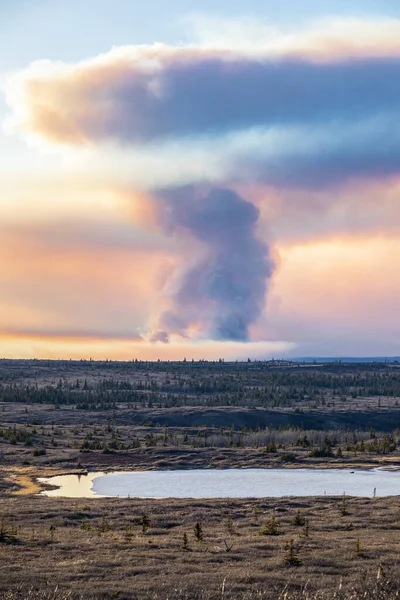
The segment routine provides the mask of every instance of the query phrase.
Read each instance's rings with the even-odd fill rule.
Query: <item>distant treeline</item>
[[[108,368],[115,368],[115,375],[103,377],[99,366],[106,363],[74,363],[73,373],[77,373],[77,364],[82,370],[82,377],[71,378],[66,367],[63,376],[45,384],[38,371],[37,381],[23,382],[25,373],[16,368],[6,369],[3,362],[0,374],[0,401],[75,406],[82,409],[113,409],[119,404],[152,408],[157,407],[163,408],[193,406],[223,406],[285,408],[299,407],[305,402],[317,407],[368,397],[400,398],[400,370],[398,366],[381,363],[361,364],[332,363],[325,365],[294,365],[270,363],[195,363],[196,369],[189,363],[109,363]],[[72,370],[70,363],[65,364]]]

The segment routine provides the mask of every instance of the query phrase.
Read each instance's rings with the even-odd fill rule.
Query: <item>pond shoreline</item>
[[[294,462],[292,456],[290,462],[284,462],[282,454],[269,454],[257,449],[176,449],[157,449],[148,448],[126,453],[114,453],[106,454],[93,452],[80,454],[73,465],[70,460],[63,464],[51,465],[24,466],[12,464],[1,466],[0,475],[4,492],[13,495],[35,495],[47,488],[37,479],[48,477],[71,474],[85,474],[95,472],[109,473],[113,471],[182,471],[196,469],[275,469],[279,468],[288,469],[367,469],[382,468],[386,470],[400,470],[400,458],[375,456],[368,457],[360,456],[360,460],[332,458],[311,458],[302,453],[297,453]]]
[[[78,498],[145,498],[154,499],[177,498],[197,499],[228,498],[299,497],[340,496],[344,494],[356,497],[395,496],[400,495],[399,479],[395,474],[397,470],[389,469],[358,469],[354,470],[333,468],[328,469],[193,469],[169,471],[123,471],[103,472],[93,471],[87,474],[64,475],[60,477],[39,479],[38,483],[47,487],[40,492],[42,496]]]

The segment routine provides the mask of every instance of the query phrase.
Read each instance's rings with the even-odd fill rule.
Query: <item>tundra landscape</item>
[[[247,498],[244,489],[242,499],[216,499],[65,498],[43,496],[39,477],[75,473],[145,470],[279,468],[400,469],[399,423],[400,371],[398,363],[302,363],[278,361],[236,363],[214,362],[128,362],[1,360],[0,369],[1,528],[2,576],[0,586],[4,598],[206,598],[396,598],[400,575],[398,567],[398,533],[400,526],[399,497],[377,497],[372,489],[369,497],[358,498],[345,495],[296,498],[296,490],[287,498]]]

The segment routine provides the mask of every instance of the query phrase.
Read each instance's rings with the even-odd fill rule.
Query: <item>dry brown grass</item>
[[[290,600],[297,597],[309,600],[320,598],[395,598],[388,587],[393,580],[400,581],[398,567],[399,499],[349,499],[348,508],[350,514],[344,517],[340,514],[340,499],[311,499],[227,501],[141,500],[104,499],[84,500],[16,496],[0,499],[0,513],[6,517],[5,526],[15,538],[0,544],[0,591],[18,599],[18,593],[37,590],[51,594],[58,585],[57,598],[68,592],[75,596],[103,598],[174,598],[225,599],[257,598]],[[285,564],[285,543],[293,538],[302,564],[296,568]],[[368,576],[374,585],[379,584],[386,596],[354,596]],[[280,536],[261,535],[263,525],[274,511],[280,526]],[[309,537],[306,537],[304,528],[291,524],[298,508],[309,521]],[[196,542],[193,529],[197,521],[203,525],[204,542]],[[145,512],[151,519],[151,528],[144,535],[139,522]],[[355,545],[357,538],[362,543],[363,556],[356,556]],[[182,550],[182,537],[187,532],[190,550]],[[377,581],[378,568],[382,576]]]
[[[324,592],[313,592],[309,590],[307,584],[299,591],[292,592],[287,586],[275,596],[276,600],[398,600],[400,596],[397,581],[378,580],[377,577],[369,576],[357,585],[345,590],[340,582],[336,589]],[[220,588],[214,591],[202,589],[193,589],[165,588],[160,591],[148,590],[141,592],[132,592],[130,599],[135,600],[267,600],[272,597],[264,590],[253,589],[243,593],[236,593],[225,590],[225,579]],[[0,594],[0,600],[21,600],[25,599],[36,600],[73,600],[94,599],[99,597],[92,594],[77,594],[70,591],[61,591],[56,585],[55,589],[49,589],[21,588],[17,590],[11,590]],[[119,594],[115,594],[111,597],[119,597]]]

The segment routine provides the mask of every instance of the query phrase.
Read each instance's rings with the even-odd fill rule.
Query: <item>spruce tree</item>
[[[199,542],[203,541],[204,537],[204,536],[201,524],[198,522],[197,522],[194,528],[194,534],[197,541]]]

